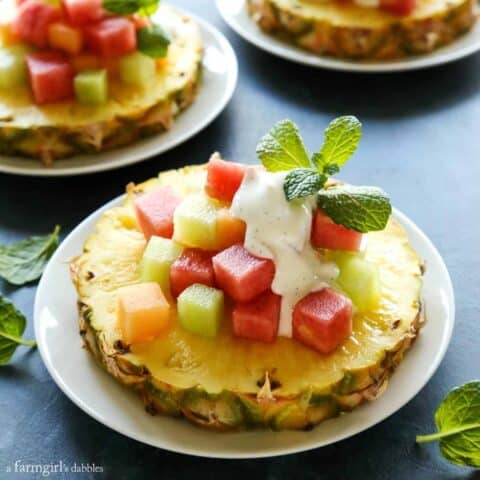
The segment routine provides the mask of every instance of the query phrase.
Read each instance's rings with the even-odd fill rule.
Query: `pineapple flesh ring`
[[[83,253],[71,263],[71,270],[80,300],[80,323],[86,344],[112,375],[125,384],[135,386],[151,411],[184,416],[195,423],[212,429],[225,430],[259,427],[279,429],[307,429],[323,420],[337,415],[379,395],[385,389],[388,378],[414,340],[422,324],[420,297],[422,268],[419,259],[408,243],[407,235],[393,218],[384,231],[369,234],[365,258],[378,266],[381,283],[381,301],[375,310],[355,314],[352,337],[331,355],[321,355],[290,339],[280,337],[272,344],[262,344],[233,337],[228,310],[215,339],[189,333],[180,327],[177,320],[167,334],[153,341],[126,349],[122,346],[114,312],[118,287],[140,282],[139,266],[145,246],[145,240],[134,221],[124,220],[134,216],[132,202],[136,194],[168,183],[183,195],[202,188],[205,176],[205,167],[188,167],[184,169],[162,173],[159,178],[129,188],[125,203],[104,213],[86,244]]]
[[[133,143],[139,139],[171,128],[177,114],[189,106],[194,100],[200,80],[203,51],[200,30],[194,21],[168,6],[161,5],[158,15],[171,37],[171,43],[167,55],[149,83],[148,87],[128,84],[116,79],[109,80],[107,102],[100,105],[83,104],[75,100],[41,106],[35,106],[29,88],[0,89],[0,154],[38,158],[46,164],[52,163],[55,159],[70,157],[74,155],[108,150]]]

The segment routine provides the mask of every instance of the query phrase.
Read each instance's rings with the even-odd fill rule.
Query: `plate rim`
[[[301,445],[297,447],[277,447],[275,451],[241,452],[235,454],[204,450],[200,447],[196,450],[168,445],[168,441],[163,441],[161,445],[151,442],[134,432],[127,431],[95,411],[93,407],[75,394],[57,371],[50,359],[47,349],[47,345],[43,343],[43,336],[40,331],[41,315],[40,306],[41,302],[40,297],[44,288],[51,270],[55,267],[61,257],[62,251],[76,236],[84,228],[85,224],[96,220],[107,210],[120,204],[126,194],[122,194],[102,206],[89,215],[68,234],[50,260],[40,281],[36,292],[33,311],[34,319],[34,332],[41,358],[47,370],[59,389],[78,407],[85,413],[101,424],[128,438],[133,439],[143,444],[171,452],[203,458],[228,459],[241,459],[270,458],[304,452],[330,445],[355,436],[375,426],[395,414],[416,396],[426,385],[440,366],[450,344],[455,324],[455,295],[451,278],[447,267],[441,255],[433,243],[421,229],[408,217],[398,209],[393,208],[393,218],[399,221],[402,227],[412,231],[431,252],[446,281],[444,287],[447,291],[449,312],[445,319],[445,325],[442,336],[442,341],[435,354],[434,360],[419,381],[414,393],[396,408],[390,409],[370,422],[366,422],[359,428],[343,433],[331,440],[312,442],[308,445]],[[207,430],[205,434],[217,434]],[[100,368],[95,360],[95,367]],[[116,379],[108,378],[117,383]],[[258,430],[259,435],[264,431]]]
[[[215,26],[206,20],[187,10],[174,5],[173,8],[182,15],[186,15],[192,19],[198,24],[201,34],[206,32],[214,38],[224,54],[228,57],[228,63],[229,68],[226,73],[227,79],[225,89],[222,96],[203,121],[172,140],[165,146],[161,145],[162,135],[159,133],[159,146],[151,147],[147,154],[136,153],[119,162],[118,160],[108,160],[103,163],[93,163],[89,165],[83,165],[72,167],[67,166],[62,168],[47,168],[40,164],[36,167],[22,167],[20,162],[34,160],[14,156],[0,155],[0,173],[28,177],[66,177],[93,174],[122,168],[151,159],[158,155],[162,155],[190,140],[210,125],[225,109],[235,93],[238,82],[239,73],[238,58],[231,44],[224,34]],[[114,153],[124,150],[126,156],[130,147],[138,146],[138,142],[130,145],[109,151],[108,153]],[[18,161],[20,165],[6,165],[1,162],[2,157]],[[196,99],[186,110],[195,108]],[[100,152],[85,156],[90,157],[108,152]],[[164,5],[172,6],[171,0]],[[200,92],[203,84],[200,82]],[[64,159],[65,163],[71,159]],[[179,116],[184,115],[182,111]],[[175,125],[170,131],[175,129]]]
[[[266,52],[283,59],[316,68],[328,70],[361,74],[394,73],[426,69],[460,60],[480,50],[480,32],[477,41],[465,46],[461,49],[450,52],[446,51],[443,55],[433,54],[454,45],[455,41],[430,53],[394,61],[372,62],[365,62],[341,59],[315,54],[277,39],[263,32],[254,24],[258,31],[254,36],[245,28],[242,22],[238,20],[236,15],[230,14],[224,6],[228,4],[229,0],[215,0],[216,7],[220,15],[230,28],[246,41],[252,45]],[[475,28],[480,29],[478,20],[471,30],[460,36],[457,40],[471,34]],[[247,0],[241,0],[244,4]]]

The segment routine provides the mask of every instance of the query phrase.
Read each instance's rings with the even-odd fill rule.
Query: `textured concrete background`
[[[332,117],[347,113],[356,114],[364,123],[364,137],[355,159],[342,172],[342,177],[352,183],[380,185],[391,194],[394,204],[411,218],[428,234],[444,257],[454,283],[457,307],[457,321],[452,342],[443,363],[431,381],[408,405],[376,427],[338,444],[306,453],[278,458],[253,461],[226,461],[206,460],[169,453],[145,446],[111,431],[90,418],[70,402],[53,383],[36,351],[18,351],[11,365],[0,370],[0,479],[17,478],[6,473],[5,468],[18,459],[25,463],[84,462],[96,463],[104,468],[104,478],[154,478],[158,479],[207,478],[322,479],[401,479],[440,480],[479,479],[480,473],[448,465],[439,455],[436,445],[414,446],[415,434],[433,431],[433,410],[452,387],[480,376],[480,187],[480,54],[441,68],[405,74],[365,76],[334,73],[300,66],[274,58],[248,45],[227,28],[216,11],[212,0],[178,0],[178,4],[202,16],[220,28],[232,42],[240,62],[240,81],[233,100],[224,113],[206,130],[182,146],[158,158],[116,172],[66,179],[30,179],[0,175],[0,243],[14,241],[27,235],[48,233],[57,222],[66,234],[87,215],[118,194],[129,181],[140,181],[155,175],[162,169],[206,161],[213,150],[218,149],[227,157],[241,162],[255,162],[255,143],[277,120],[288,117],[297,122],[311,150],[319,145],[324,127]],[[32,336],[32,311],[35,287],[13,290],[1,282],[0,290],[15,301],[29,318],[28,336]],[[102,475],[78,475],[73,478],[98,478]]]

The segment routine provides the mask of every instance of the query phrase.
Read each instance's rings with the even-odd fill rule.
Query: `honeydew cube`
[[[27,49],[23,49],[18,46],[18,48],[14,47],[0,49],[0,89],[7,89],[19,86],[24,86],[27,82],[27,70],[25,56]]]
[[[182,251],[181,246],[174,241],[160,237],[152,236],[144,252],[140,265],[140,277],[143,282],[157,282],[166,295],[170,291],[170,272],[171,266],[178,257]]]
[[[209,250],[214,249],[216,245],[217,227],[217,213],[218,207],[202,193],[195,193],[187,196],[180,204],[175,211],[174,216],[174,239],[184,245]]]
[[[139,52],[135,52],[122,58],[120,62],[120,76],[123,82],[138,86],[145,87],[155,80],[156,72],[156,63],[154,59]]]
[[[358,255],[346,254],[337,254],[334,259],[338,266],[340,271],[337,281],[339,285],[350,298],[360,312],[368,311],[376,308],[379,303],[381,294],[380,289],[380,278],[377,266]]]
[[[98,105],[107,102],[108,94],[107,75],[106,70],[87,70],[77,74],[74,79],[74,86],[76,97],[79,103],[90,105]]]
[[[178,318],[180,323],[184,329],[192,333],[209,337],[214,337],[218,332],[224,313],[224,296],[223,291],[199,284],[194,284],[183,291],[177,300]]]
[[[117,303],[117,321],[121,334],[122,340],[125,345],[131,345],[150,341],[160,336],[168,329],[170,322],[170,306],[163,293],[160,287],[157,283],[152,282],[150,283],[142,283],[123,287],[118,290]]]

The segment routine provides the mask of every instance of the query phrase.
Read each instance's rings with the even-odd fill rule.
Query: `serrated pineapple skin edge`
[[[367,401],[375,400],[385,391],[390,377],[401,362],[406,351],[411,347],[418,335],[425,321],[424,313],[421,302],[418,303],[418,314],[409,329],[395,347],[385,352],[382,360],[362,372],[345,372],[343,379],[333,386],[330,394],[322,395],[315,394],[308,390],[292,397],[275,397],[274,391],[270,392],[270,383],[267,375],[262,389],[270,393],[263,398],[258,395],[239,393],[228,391],[212,394],[199,387],[177,389],[167,384],[154,381],[146,367],[138,367],[123,359],[121,354],[111,354],[97,331],[89,324],[89,314],[90,308],[80,301],[78,305],[80,333],[83,339],[85,348],[92,353],[99,364],[111,375],[123,384],[137,392],[143,401],[146,411],[151,414],[160,414],[177,417],[183,417],[195,425],[219,432],[236,431],[255,428],[269,428],[275,430],[309,430],[324,421],[354,409]],[[77,286],[78,278],[72,261],[71,272],[73,281]]]
[[[341,25],[330,22],[328,18],[320,19],[302,16],[302,7],[296,4],[288,9],[282,9],[276,0],[248,0],[248,10],[251,17],[264,32],[277,36],[288,42],[317,54],[341,58],[349,58],[361,60],[392,60],[418,54],[427,54],[442,46],[448,45],[473,26],[478,17],[476,2],[472,0],[463,0],[455,5],[446,4],[444,9],[426,17],[407,16],[403,20],[385,14],[386,19],[393,18],[382,26],[368,28],[362,25]]]

